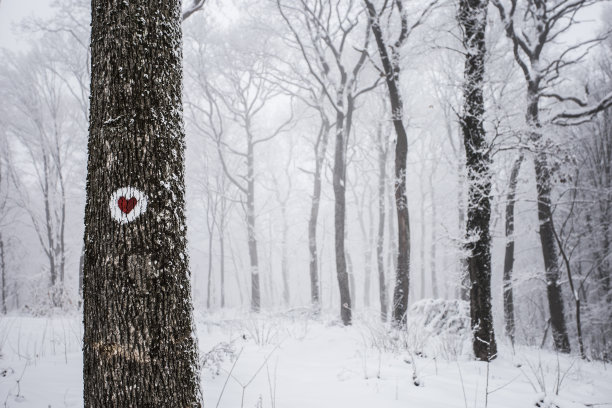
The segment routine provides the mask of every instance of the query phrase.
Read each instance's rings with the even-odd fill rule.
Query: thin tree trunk
[[[85,212],[84,323],[83,355],[84,403],[85,408],[130,407],[202,407],[196,344],[193,335],[192,307],[187,252],[184,192],[184,155],[185,141],[182,113],[182,62],[181,3],[175,0],[151,2],[143,0],[116,3],[100,0],[92,0],[90,133],[88,143],[87,201]]]
[[[458,215],[459,231],[463,232],[466,230],[465,213],[466,213],[464,196],[465,186],[465,176],[464,174],[465,168],[463,164],[459,162],[457,169],[459,176],[457,199],[458,201]],[[459,263],[459,296],[461,300],[469,301],[470,283],[469,274],[467,264],[467,258],[463,252],[464,248],[461,248]]]
[[[330,125],[326,119],[322,117],[322,121],[317,141],[314,147],[315,155],[315,167],[310,216],[308,223],[308,233],[309,251],[310,257],[309,262],[309,266],[311,289],[311,304],[316,312],[320,307],[319,267],[318,260],[319,256],[317,244],[317,229],[321,195],[321,189],[322,185],[321,178],[321,173],[325,158],[329,137]]]
[[[388,306],[386,280],[385,276],[384,253],[385,212],[386,178],[386,164],[388,153],[387,145],[383,142],[381,126],[379,126],[377,132],[378,156],[379,173],[378,186],[378,207],[379,211],[377,241],[376,247],[379,293],[381,319],[383,322],[387,321]]]
[[[395,227],[397,221],[396,212],[395,204],[394,183],[395,178],[393,173],[391,173],[388,178],[388,193],[387,197],[388,203],[388,224],[389,230],[388,259],[387,263],[390,274],[389,279],[390,283],[395,281],[393,275],[397,268],[398,249],[396,228]]]
[[[515,322],[512,279],[514,260],[514,210],[515,206],[517,182],[520,169],[524,157],[521,152],[512,167],[507,197],[506,210],[506,220],[505,231],[506,241],[503,278],[503,298],[506,335],[510,338],[512,344],[514,345],[515,339]]]
[[[364,290],[363,294],[364,304],[364,308],[369,308],[370,302],[371,283],[372,263],[372,239],[373,231],[372,214],[371,201],[368,202],[368,218],[369,224],[367,230],[366,227],[364,217],[364,210],[366,198],[366,188],[364,188],[360,199],[353,186],[353,192],[357,206],[358,220],[362,241],[365,247],[363,252],[364,258],[363,262],[364,268]],[[353,291],[353,298],[354,300],[356,295]]]
[[[220,195],[221,205],[219,221],[217,224],[220,254],[219,262],[220,276],[220,307],[224,308],[226,303],[225,298],[225,232],[227,212],[227,203],[225,194],[225,173],[221,172]]]
[[[564,306],[560,282],[557,250],[555,246],[555,241],[552,224],[551,189],[550,170],[544,147],[540,145],[542,136],[539,132],[540,124],[537,91],[539,87],[537,83],[528,83],[528,108],[526,117],[527,123],[531,128],[531,139],[536,145],[536,151],[534,160],[535,166],[537,198],[538,204],[539,233],[544,262],[551,325],[555,349],[561,352],[567,353],[571,351],[564,313]]]
[[[207,219],[208,234],[209,232],[208,243],[208,264],[207,283],[206,304],[206,308],[209,309],[211,308],[211,295],[212,283],[213,261],[213,253],[214,229],[214,221],[211,226],[211,221]],[[208,203],[208,208],[211,209],[210,199]],[[211,217],[215,217],[214,212]]]
[[[364,306],[370,308],[371,288],[372,262],[372,254],[374,246],[374,218],[372,212],[372,204],[370,199],[368,205],[368,212],[369,222],[367,240],[367,249],[365,255],[365,275],[366,273],[364,288]]]
[[[288,266],[288,225],[286,212],[286,202],[283,202],[281,206],[282,221],[283,227],[282,231],[281,266],[281,270],[283,285],[283,299],[285,306],[288,306],[290,302],[289,275]]]
[[[261,304],[260,293],[260,280],[258,254],[257,243],[255,228],[255,191],[254,168],[254,151],[251,137],[249,136],[247,159],[247,233],[250,264],[251,280],[251,310],[257,313],[260,309]]]
[[[7,295],[6,284],[6,271],[5,254],[4,241],[2,233],[0,231],[0,274],[1,282],[2,304],[2,313],[5,314],[7,313],[6,299]]]
[[[236,285],[239,296],[240,305],[243,306],[245,302],[244,298],[243,289],[244,285],[242,283],[240,279],[240,273],[239,271],[243,268],[239,268],[236,261],[237,257],[235,254],[234,247],[231,237],[232,239],[231,233],[228,238],[228,242],[230,250],[230,258],[232,261],[234,276],[236,281]]]
[[[419,245],[420,265],[420,275],[421,279],[420,286],[420,299],[424,299],[426,296],[425,290],[426,286],[426,274],[425,247],[425,237],[426,233],[425,216],[425,195],[423,185],[424,181],[421,173],[421,178],[420,189],[421,197],[420,210],[419,214],[421,223],[420,224],[420,241]]]
[[[487,0],[460,0],[458,20],[463,29],[463,41],[466,51],[464,78],[464,91],[463,114],[461,124],[464,140],[469,187],[467,214],[467,235],[468,267],[470,279],[470,303],[471,325],[473,332],[473,349],[476,359],[488,361],[496,357],[497,349],[494,333],[491,305],[491,256],[490,249],[491,241],[489,229],[491,210],[490,194],[491,185],[490,161],[483,123],[484,107],[483,89],[486,49],[485,40]]]
[[[47,235],[47,247],[45,251],[49,261],[50,282],[50,286],[53,292],[53,302],[55,306],[58,306],[58,300],[55,294],[55,286],[57,282],[57,272],[55,254],[55,241],[53,235],[53,231],[51,213],[50,192],[49,179],[50,175],[49,162],[46,151],[43,150],[43,175],[44,179],[43,190],[45,214],[45,227]]]
[[[558,246],[567,271],[568,280],[574,301],[575,307],[575,314],[577,334],[580,354],[582,359],[586,359],[586,357],[582,333],[581,318],[581,302],[579,294],[574,284],[570,261],[567,254],[563,248],[562,242],[555,230],[554,225],[554,220],[551,219],[551,227]],[[574,195],[574,201],[576,198]]]
[[[65,268],[66,258],[65,237],[66,205],[66,201],[64,180],[62,172],[62,165],[60,148],[58,142],[56,154],[56,164],[58,177],[60,185],[61,202],[60,204],[61,208],[60,212],[59,229],[60,227],[59,236],[59,259],[60,263],[59,267],[60,283],[60,302],[63,302],[65,286]],[[57,139],[57,131],[56,129],[56,141]]]
[[[349,286],[349,279],[347,268],[345,249],[345,234],[346,200],[345,195],[346,183],[345,142],[345,116],[341,108],[343,105],[343,98],[339,97],[337,103],[340,108],[337,112],[336,129],[336,137],[333,174],[333,185],[335,200],[334,212],[335,226],[335,254],[337,278],[339,286],[341,310],[340,311],[342,321],[344,325],[350,325],[352,320],[352,311],[351,296]]]
[[[224,232],[222,228],[219,232],[220,259],[219,261],[220,263],[220,307],[223,308],[225,307],[225,245]]]
[[[459,126],[458,133],[459,142],[457,145],[457,165],[456,169],[457,173],[457,188],[458,230],[460,233],[464,233],[466,229],[465,220],[465,176],[465,152],[462,129]],[[466,258],[464,254],[464,248],[460,246],[459,259],[458,294],[460,300],[469,301],[470,284]],[[452,131],[448,118],[447,120],[447,133],[450,141],[452,138]]]
[[[410,237],[409,216],[406,189],[407,136],[403,121],[403,101],[399,90],[400,60],[397,47],[391,47],[390,52],[387,48],[380,24],[379,17],[371,1],[365,0],[366,6],[371,24],[371,29],[376,41],[385,74],[392,114],[393,123],[397,137],[395,149],[395,196],[398,226],[398,252],[393,303],[393,315],[395,323],[399,325],[405,324],[408,305],[409,287],[410,247]],[[405,38],[397,42],[399,46]],[[401,2],[396,5],[401,8]]]
[[[432,214],[431,213],[430,248],[430,269],[432,289],[432,297],[437,299],[439,296],[437,277],[436,252],[437,254],[437,236],[436,232],[437,218],[437,209],[435,193],[435,189],[433,183],[433,174],[434,170],[433,167],[429,177],[430,184],[430,194]]]

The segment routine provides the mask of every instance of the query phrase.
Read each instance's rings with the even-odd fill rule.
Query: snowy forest
[[[19,0],[1,0],[0,9],[0,143],[0,402],[5,407],[458,407],[612,407],[612,7],[604,0],[187,0],[42,0],[19,15]]]

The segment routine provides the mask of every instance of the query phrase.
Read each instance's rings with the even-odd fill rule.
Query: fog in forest
[[[188,264],[202,375],[202,392],[206,406],[360,406],[527,406],[568,407],[612,404],[608,371],[612,348],[612,224],[612,10],[600,0],[381,1],[375,0],[185,0],[182,6],[182,111],[184,127],[184,193]],[[140,63],[111,53],[92,65],[91,4],[84,0],[57,0],[31,9],[6,0],[0,3],[1,38],[0,91],[0,372],[0,399],[7,405],[82,406],[81,352],[86,208],[92,71],[102,64],[129,77]],[[309,372],[291,359],[301,351],[300,340],[309,361],[325,350],[334,358],[347,346],[358,350],[332,371],[340,386],[320,389],[320,398],[287,377]],[[66,364],[66,385],[36,394],[36,384],[53,376],[53,369],[44,364]],[[494,386],[489,385],[489,369],[475,365],[474,358],[501,370]],[[543,405],[523,405],[512,396],[526,392],[528,404],[540,397]],[[438,395],[448,381],[457,386],[455,397]],[[487,348],[470,343],[485,330]],[[567,372],[569,385],[549,382]],[[149,166],[134,167],[125,166],[126,177]],[[399,158],[404,130],[406,161]],[[466,368],[442,380],[437,373],[455,371]],[[118,204],[126,215],[135,205]],[[250,374],[239,377],[242,360]],[[427,390],[415,396],[404,387]],[[21,375],[29,386],[18,388]],[[120,161],[123,151],[110,155]]]

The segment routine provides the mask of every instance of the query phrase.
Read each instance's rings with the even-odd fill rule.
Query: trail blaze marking
[[[135,206],[138,200],[134,197],[130,198],[129,200],[127,199],[123,196],[121,196],[118,201],[118,205],[122,212],[126,213],[124,214],[129,214]]]
[[[147,196],[141,191],[133,187],[127,186],[118,189],[110,196],[109,206],[111,217],[121,224],[127,223],[133,221],[147,210]]]

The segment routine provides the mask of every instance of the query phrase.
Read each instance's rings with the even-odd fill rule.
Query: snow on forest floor
[[[460,408],[487,407],[556,407],[563,408],[586,407],[612,407],[612,367],[599,362],[585,362],[576,357],[525,347],[518,347],[514,353],[508,345],[500,344],[500,357],[489,364],[469,360],[469,344],[451,336],[431,336],[414,329],[410,334],[390,332],[374,320],[357,320],[352,327],[343,328],[333,319],[324,316],[313,319],[299,312],[271,315],[246,315],[227,311],[211,315],[196,314],[200,353],[203,360],[202,385],[206,407],[314,408],[455,407]],[[64,317],[28,317],[10,316],[0,318],[0,407],[82,407],[82,361],[81,348],[82,330],[81,315]]]

